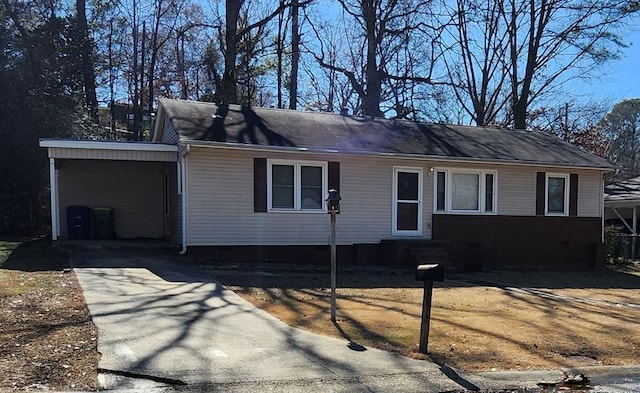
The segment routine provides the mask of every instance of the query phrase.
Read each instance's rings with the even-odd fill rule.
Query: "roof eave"
[[[402,153],[396,153],[365,151],[347,150],[324,148],[310,148],[300,147],[255,145],[235,143],[181,139],[180,144],[186,145],[215,148],[260,151],[273,151],[299,153],[326,154],[335,154],[367,156],[421,160],[448,161],[462,163],[483,163],[499,165],[508,165],[542,167],[555,167],[569,169],[581,169],[598,170],[604,172],[612,172],[615,168],[611,166],[557,164],[544,162],[523,161],[513,160],[494,160],[481,158],[467,157],[459,157]]]
[[[58,148],[81,149],[108,150],[146,151],[165,152],[178,152],[178,146],[158,143],[140,142],[105,141],[72,140],[66,139],[40,139],[39,146],[45,148]]]

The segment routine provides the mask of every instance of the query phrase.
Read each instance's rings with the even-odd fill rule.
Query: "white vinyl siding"
[[[171,121],[165,120],[165,127],[162,134],[162,141],[160,142],[167,144],[178,144],[179,142],[179,136]]]
[[[392,202],[393,166],[416,166],[417,161],[349,156],[255,152],[236,150],[193,147],[187,157],[189,161],[188,197],[189,218],[188,245],[326,245],[329,241],[330,218],[328,214],[300,214],[296,212],[255,213],[253,207],[253,157],[267,157],[271,159],[323,161],[340,161],[340,174],[341,213],[337,218],[337,240],[339,244],[347,244],[367,242],[378,242],[382,239],[392,238]],[[431,200],[423,202],[423,237],[431,237]],[[425,180],[423,194],[432,195],[432,184]]]
[[[475,167],[497,172],[497,176],[494,180],[496,186],[497,199],[496,206],[498,215],[525,216],[536,216],[536,172],[547,172],[573,174],[578,174],[578,217],[601,217],[600,201],[603,196],[600,187],[601,171],[580,169],[562,169],[551,167],[539,167],[496,165],[477,164]],[[462,168],[469,168],[470,164],[446,162],[448,163],[434,163],[431,167]],[[433,198],[435,194],[431,194],[424,199],[426,203],[428,198]],[[430,179],[424,183],[434,183]]]
[[[67,238],[66,207],[71,206],[107,207],[115,209],[115,230],[118,237],[125,238],[145,237],[150,238],[161,238],[163,234],[163,172],[165,163],[114,161],[72,160],[63,160],[55,162],[59,169],[60,220],[62,237]]]
[[[84,159],[107,160],[136,161],[174,162],[177,160],[177,152],[157,151],[123,150],[111,149],[97,149],[75,148],[57,148],[49,148],[49,157],[59,159]]]
[[[582,171],[580,172],[574,172],[579,174],[578,181],[578,216],[587,217],[597,217],[601,216],[601,210],[603,195],[601,188],[601,181],[602,177],[599,172],[591,171]]]
[[[517,167],[503,167],[495,168],[498,170],[497,185],[497,215],[526,216],[536,216],[536,175],[537,169],[532,167]]]
[[[349,155],[273,152],[191,146],[188,161],[188,245],[328,245],[330,220],[328,214],[300,214],[296,212],[254,213],[254,199],[253,158],[260,157],[275,160],[310,161],[324,162],[335,161],[340,162],[340,177],[341,213],[337,218],[337,240],[339,244],[368,243],[392,238],[393,174],[394,166],[423,168],[422,238],[431,238],[434,175],[429,175],[429,168],[469,168],[471,164]],[[535,216],[536,172],[542,171],[553,172],[553,168],[477,164],[478,169],[495,172],[494,189],[497,199],[494,206],[497,215]],[[601,195],[598,180],[602,172],[586,170],[567,170],[579,175],[578,215],[586,217],[600,217],[598,199]]]

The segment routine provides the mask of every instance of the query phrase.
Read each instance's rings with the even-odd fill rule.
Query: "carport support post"
[[[421,323],[420,338],[419,351],[423,354],[427,354],[428,340],[430,325],[430,318],[432,298],[433,282],[434,281],[426,280],[424,282],[423,304],[422,313]]]
[[[631,259],[636,259],[637,232],[637,206],[633,206],[633,214],[632,227],[633,231],[632,240],[632,252]]]
[[[55,162],[55,158],[51,157],[49,158],[50,180],[50,199],[51,221],[51,229],[52,241],[58,240],[60,230],[59,217],[59,210],[58,187],[58,179],[56,167]]]

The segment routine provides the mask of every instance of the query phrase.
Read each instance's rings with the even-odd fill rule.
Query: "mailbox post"
[[[428,340],[430,324],[430,319],[432,298],[433,282],[436,281],[444,281],[444,267],[439,264],[426,264],[424,265],[418,265],[416,273],[416,281],[424,281],[423,305],[422,312],[419,349],[420,353],[427,354]]]
[[[326,199],[327,211],[331,218],[331,232],[330,236],[331,252],[331,321],[336,323],[336,254],[336,215],[340,213],[340,204],[341,198],[339,192],[334,189],[330,189]]]

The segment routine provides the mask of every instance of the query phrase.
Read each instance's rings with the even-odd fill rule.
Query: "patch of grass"
[[[15,242],[0,240],[0,266],[7,260],[9,256],[21,243],[19,242]]]

